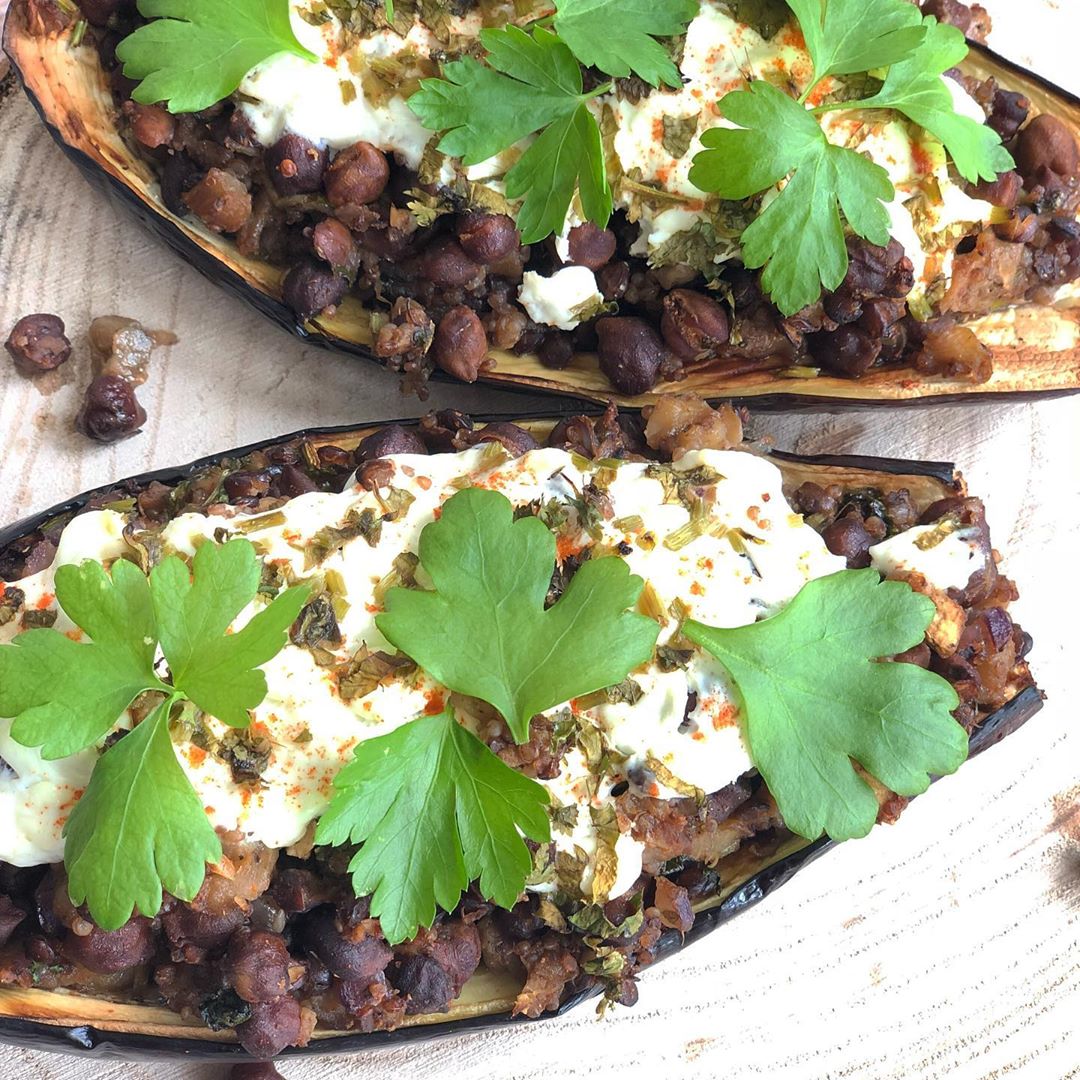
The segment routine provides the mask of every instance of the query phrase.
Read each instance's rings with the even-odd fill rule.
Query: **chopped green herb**
[[[370,547],[377,547],[381,536],[383,517],[370,508],[365,508],[358,512],[354,509],[349,510],[342,525],[338,527],[328,526],[317,531],[305,548],[305,570],[319,565],[349,542],[357,538],[363,538]]]
[[[699,114],[683,117],[671,116],[665,114],[662,118],[663,129],[662,142],[663,148],[674,158],[679,159],[685,156],[696,134],[699,120]]]

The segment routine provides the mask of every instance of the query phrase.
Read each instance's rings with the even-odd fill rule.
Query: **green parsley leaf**
[[[674,88],[683,87],[680,74],[669,52],[655,38],[681,36],[698,11],[700,0],[556,0],[555,29],[583,65],[596,67],[608,75],[616,77],[636,75],[655,87],[662,83]]]
[[[171,705],[185,699],[234,726],[244,726],[266,692],[265,676],[256,668],[277,654],[310,591],[302,586],[281,593],[234,634],[226,633],[230,624],[256,596],[261,579],[252,543],[236,538],[221,546],[207,542],[200,547],[190,568],[176,556],[167,557],[146,576],[133,563],[116,559],[109,572],[93,561],[58,567],[54,578],[58,604],[90,640],[82,644],[53,629],[28,630],[0,649],[0,715],[13,718],[11,736],[22,745],[41,747],[44,758],[56,760],[103,740],[138,694],[151,689],[166,695],[164,703],[98,758],[87,790],[77,803],[65,829],[65,858],[73,903],[87,903],[95,922],[109,930],[124,924],[135,907],[152,917],[161,905],[161,885],[183,900],[191,900],[204,880],[206,862],[220,859],[221,849],[196,794],[176,760],[167,726]],[[156,673],[154,661],[159,642],[170,669],[168,682]]]
[[[996,176],[1013,168],[1014,161],[993,129],[955,111],[954,99],[942,77],[943,72],[955,66],[967,55],[968,49],[963,33],[928,16],[924,21],[926,40],[909,58],[890,67],[880,92],[870,98],[843,104],[837,107],[852,109],[884,108],[898,111],[925,129],[943,143],[961,176],[973,183],[982,180],[993,180]]]
[[[149,917],[156,915],[162,903],[162,886],[174,895],[190,901],[204,881],[206,863],[221,860],[221,844],[195,792],[176,759],[167,724],[171,698],[111,747],[98,761],[86,791],[75,806],[64,830],[69,895],[76,905],[86,902],[95,922],[104,930],[115,930],[127,923],[134,909]]]
[[[600,129],[585,104],[581,104],[570,114],[550,124],[508,172],[505,178],[506,195],[512,199],[526,197],[516,219],[523,243],[533,243],[562,229],[576,188],[579,192],[585,219],[605,227],[612,212],[612,194],[607,182]]]
[[[769,83],[756,80],[747,90],[730,93],[719,102],[721,113],[740,128],[711,128],[702,135],[703,150],[695,156],[688,178],[703,191],[715,192],[725,199],[743,200],[772,186],[791,174],[786,186],[742,234],[744,264],[751,268],[765,267],[761,282],[783,314],[791,315],[817,300],[823,287],[832,291],[842,283],[849,265],[840,210],[854,231],[876,245],[889,244],[889,218],[885,205],[895,193],[886,170],[855,151],[831,145],[813,114]]]
[[[909,56],[923,42],[926,32],[922,26],[918,10],[906,0],[789,0],[788,5],[796,15],[814,65],[813,86],[829,75],[853,74],[889,66]]]
[[[164,101],[172,113],[194,112],[207,108],[233,93],[252,67],[279,54],[290,53],[315,63],[319,59],[300,44],[291,28],[289,0],[138,0],[139,13],[151,20],[123,39],[115,50],[127,77],[142,81],[131,96],[137,101],[150,104]]]
[[[506,174],[507,195],[526,199],[517,221],[524,243],[532,243],[561,228],[578,183],[588,218],[605,227],[611,212],[611,193],[607,182],[599,127],[583,103],[611,87],[603,86],[584,94],[580,65],[566,44],[548,30],[536,26],[530,35],[516,26],[481,31],[480,39],[488,53],[486,65],[470,57],[444,65],[443,78],[422,80],[420,89],[407,100],[410,108],[428,129],[444,132],[437,149],[472,165],[488,159],[538,131],[541,135]]]
[[[544,603],[555,563],[556,539],[540,519],[530,516],[514,521],[511,501],[498,492],[472,487],[455,494],[444,505],[440,519],[427,525],[419,536],[419,561],[434,583],[434,591],[394,588],[387,595],[385,612],[375,619],[380,632],[440,682],[457,692],[481,698],[500,710],[517,742],[526,742],[531,716],[558,703],[620,682],[632,669],[649,660],[659,631],[656,622],[631,611],[644,585],[617,556],[589,560],[576,572],[559,601],[545,611]]]
[[[262,572],[252,543],[237,537],[223,545],[203,544],[194,557],[192,571],[177,557],[166,558],[151,572],[150,587],[160,640],[175,687],[201,709],[233,727],[245,727],[249,722],[248,712],[262,702],[267,690],[265,675],[257,668],[275,656],[286,643],[286,634],[309,597],[309,588],[297,585],[279,595],[235,633],[225,631],[257,593]]]
[[[949,713],[959,704],[955,691],[945,679],[916,665],[879,661],[919,644],[934,614],[934,603],[902,582],[881,581],[875,570],[844,571],[809,582],[779,614],[750,626],[722,630],[688,620],[682,633],[716,657],[733,677],[740,700],[742,719],[750,753],[790,830],[813,840],[824,831],[835,840],[866,836],[876,820],[878,805],[871,788],[853,769],[852,758],[889,789],[908,796],[926,791],[932,774],[953,773],[967,757],[967,734]]]
[[[18,635],[10,646],[0,648],[0,715],[14,718],[11,737],[22,745],[40,747],[43,758],[53,760],[73,754],[103,739],[133,699],[147,689],[170,690],[153,671],[156,636],[147,578],[135,565],[121,560],[114,564],[111,577],[98,562],[59,566],[55,576],[56,599],[66,614],[92,638],[92,643],[81,644],[53,629],[33,629]]]
[[[505,765],[490,749],[447,713],[416,719],[387,734],[359,743],[354,758],[334,779],[335,794],[316,831],[316,844],[363,844],[350,863],[356,896],[372,895],[372,914],[379,918],[383,934],[391,945],[414,938],[419,925],[431,926],[437,904],[446,911],[453,910],[470,881],[478,880],[481,894],[506,909],[514,905],[532,868],[532,859],[523,837],[542,843],[550,841],[549,796],[544,786]]]

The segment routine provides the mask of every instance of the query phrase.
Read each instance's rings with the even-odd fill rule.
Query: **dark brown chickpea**
[[[230,941],[224,964],[226,978],[242,999],[250,1003],[268,1001],[282,996],[288,990],[290,957],[284,942],[280,935],[263,930],[240,929],[235,932]]]
[[[921,6],[922,14],[932,16],[942,23],[954,26],[966,34],[971,27],[972,19],[972,12],[967,4],[956,0],[924,0]]]
[[[906,304],[902,301],[883,299],[870,299],[864,304],[862,314],[858,323],[859,327],[875,339],[883,338],[891,327],[906,315]]]
[[[456,231],[458,240],[465,254],[477,263],[488,265],[496,263],[520,245],[520,236],[511,218],[505,215],[478,212],[467,214],[459,220]]]
[[[538,444],[535,438],[528,431],[517,425],[509,422],[495,421],[487,424],[482,428],[461,436],[460,441],[466,446],[474,446],[482,443],[496,442],[516,457],[537,448]]]
[[[176,132],[176,118],[159,106],[132,103],[130,118],[132,133],[137,141],[147,148],[154,149],[172,142]],[[125,104],[125,113],[129,110]]]
[[[328,445],[318,447],[316,453],[319,469],[331,472],[350,472],[353,467],[353,454],[341,447]]]
[[[147,919],[137,916],[115,931],[107,932],[95,926],[86,936],[70,933],[64,940],[62,951],[67,958],[95,972],[109,974],[147,963],[155,954],[155,940],[151,923]]]
[[[425,250],[420,260],[420,272],[423,277],[435,285],[445,287],[464,287],[474,284],[483,277],[483,269],[467,255],[458,241],[448,237],[437,241]]]
[[[794,493],[792,499],[793,506],[801,513],[805,515],[817,515],[828,516],[833,514],[837,511],[839,489],[826,489],[811,481],[806,481]]]
[[[338,152],[327,170],[324,179],[324,186],[328,201],[335,207],[368,204],[377,199],[385,189],[389,178],[389,166],[385,155],[374,146],[366,142],[359,142]]]
[[[670,349],[683,360],[690,361],[712,354],[728,342],[730,333],[728,314],[719,303],[701,293],[685,289],[674,289],[664,297],[660,327],[663,338]]]
[[[374,979],[384,969],[393,957],[392,951],[381,937],[368,935],[355,939],[343,935],[330,911],[313,913],[306,928],[305,944],[333,974],[342,979],[357,981]]]
[[[15,324],[5,344],[6,348],[17,368],[25,374],[31,375],[55,369],[68,360],[71,353],[71,344],[65,334],[65,325],[58,316],[46,313],[26,315]]]
[[[249,501],[258,499],[268,493],[271,479],[268,473],[264,471],[243,470],[232,473],[225,477],[223,481],[223,488],[228,499],[233,502],[241,500]]]
[[[216,915],[196,911],[185,904],[178,904],[161,916],[162,927],[173,953],[174,959],[184,960],[195,951],[192,962],[196,962],[208,951],[224,948],[233,933],[244,921],[246,915],[239,907],[223,915]]]
[[[453,988],[447,973],[432,957],[420,955],[406,957],[393,965],[389,972],[389,981],[407,1001],[406,1015],[442,1012],[446,1010],[453,995]]]
[[[270,470],[273,474],[269,493],[273,496],[285,497],[290,499],[316,490],[317,486],[314,480],[296,464],[288,462]]]
[[[294,266],[286,275],[282,283],[282,299],[303,322],[330,307],[334,307],[341,302],[347,290],[347,283],[342,277],[315,263],[305,261]]]
[[[881,343],[872,339],[864,330],[852,325],[843,325],[832,333],[819,333],[808,336],[807,343],[816,363],[832,372],[850,377],[857,377],[865,373],[880,355]]]
[[[432,357],[439,368],[466,382],[474,382],[484,368],[487,357],[488,343],[481,321],[473,310],[463,305],[459,305],[450,309],[442,318],[437,325],[431,349]]]
[[[353,238],[349,229],[337,219],[329,217],[317,223],[312,230],[312,247],[317,257],[335,269],[347,266],[353,256],[354,248]]]
[[[1001,174],[994,181],[983,181],[974,186],[972,194],[977,198],[988,202],[995,206],[1012,209],[1016,206],[1022,192],[1023,182],[1020,174],[1011,170]]]
[[[265,163],[270,180],[278,194],[284,197],[318,192],[321,188],[329,157],[327,150],[296,134],[286,133],[266,152]]]
[[[584,266],[593,271],[597,271],[611,260],[615,253],[617,244],[615,234],[607,229],[602,229],[588,221],[572,228],[568,235],[568,263]]]
[[[393,424],[385,427],[361,440],[356,451],[357,460],[362,463],[385,457],[394,454],[427,454],[427,448],[416,432],[397,424]]]
[[[537,350],[537,355],[541,362],[546,367],[557,370],[567,367],[574,357],[574,348],[572,339],[569,334],[556,331],[546,335]]]
[[[196,214],[211,231],[219,233],[235,233],[248,221],[252,212],[252,200],[245,184],[232,173],[216,168],[211,168],[203,179],[181,198],[190,210]]]
[[[665,354],[665,346],[660,337],[645,320],[637,317],[602,317],[596,324],[600,368],[620,392],[631,395],[644,394],[656,384]]]
[[[821,534],[829,551],[845,558],[849,569],[867,568],[870,564],[869,548],[875,543],[859,514],[851,513],[827,526]]]
[[[293,997],[287,995],[272,1001],[252,1004],[250,1019],[236,1027],[237,1036],[245,1050],[254,1058],[269,1060],[291,1045],[296,1045],[304,1035],[303,1013],[299,1004]]]
[[[1021,132],[1015,154],[1017,169],[1027,182],[1033,180],[1038,172],[1044,167],[1061,177],[1068,178],[1076,176],[1080,165],[1080,151],[1073,133],[1063,121],[1046,113],[1034,118],[1028,126]]]
[[[94,379],[87,389],[82,406],[75,420],[76,429],[96,441],[108,443],[118,441],[136,434],[146,420],[146,412],[139,403],[130,384],[119,376],[103,375]]]
[[[995,91],[992,101],[990,115],[987,120],[987,125],[997,132],[1005,142],[1014,137],[1026,121],[1030,110],[1030,101],[1022,94],[999,89]]]
[[[625,262],[619,260],[610,262],[599,270],[596,275],[598,287],[606,301],[612,301],[620,299],[624,296],[630,281],[630,266]]]
[[[281,1074],[270,1061],[243,1063],[232,1066],[230,1073],[230,1080],[284,1080]]]

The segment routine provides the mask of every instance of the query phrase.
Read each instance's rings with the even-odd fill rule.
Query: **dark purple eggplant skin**
[[[135,1060],[180,1058],[225,1063],[249,1059],[239,1043],[221,1043],[200,1039],[105,1031],[90,1025],[63,1027],[0,1016],[0,1043],[77,1054],[90,1057]],[[535,1019],[494,1015],[373,1033],[345,1034],[285,1050],[281,1057],[347,1054],[522,1024],[542,1023],[548,1018],[562,1015],[601,994],[602,987],[588,987],[568,996],[557,1011]],[[824,836],[757,873],[716,907],[698,914],[690,931],[683,936],[673,929],[665,932],[655,950],[658,961],[669,957],[765,899],[807,865],[836,845]],[[0,551],[45,523],[80,512],[96,497],[124,486],[135,490],[155,480],[171,486],[229,458],[241,458],[252,452],[303,439],[356,433],[358,426],[340,426],[305,430],[200,459],[182,467],[160,470],[98,488],[0,530]],[[928,476],[950,486],[957,475],[953,464],[858,456],[803,456],[776,451],[772,456],[781,461],[874,470],[884,474]],[[970,738],[970,757],[978,755],[1019,728],[1042,708],[1043,694],[1037,687],[1028,687],[982,722]],[[546,411],[512,418],[517,421],[558,419]],[[362,425],[365,432],[392,423],[413,427],[415,420]],[[477,424],[506,420],[507,416],[473,416]],[[588,408],[574,411],[596,414],[601,410]]]

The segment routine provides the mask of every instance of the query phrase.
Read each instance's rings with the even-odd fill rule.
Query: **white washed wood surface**
[[[288,1080],[371,1079],[403,1073],[421,1080],[535,1080],[748,1076],[784,1080],[918,1078],[1060,1080],[1080,1074],[1080,739],[1076,734],[1080,534],[1080,396],[1033,403],[850,411],[830,416],[761,416],[754,433],[773,435],[781,447],[807,452],[840,451],[955,460],[988,502],[992,533],[1023,593],[1018,612],[1036,640],[1033,665],[1050,701],[1030,725],[913,804],[898,824],[832,852],[759,907],[643,977],[639,1005],[596,1020],[588,1006],[562,1020],[352,1057],[287,1062],[281,1069]],[[25,381],[0,359],[0,520],[5,522],[95,484],[305,426],[415,415],[425,407],[399,396],[394,379],[357,361],[306,348],[220,292],[143,233],[125,213],[89,189],[50,141],[25,101],[14,94],[0,104],[0,330],[31,310],[57,311],[66,320],[80,352],[50,383]],[[83,337],[91,316],[114,312],[177,331],[182,341],[158,359],[140,396],[150,416],[143,435],[111,448],[93,446],[71,431],[71,419],[88,373]],[[999,20],[995,47],[1080,90],[1080,0],[983,0]],[[220,1066],[105,1063],[0,1047],[0,1080],[213,1080],[226,1074]],[[544,405],[537,398],[439,386],[431,403],[511,412]]]

